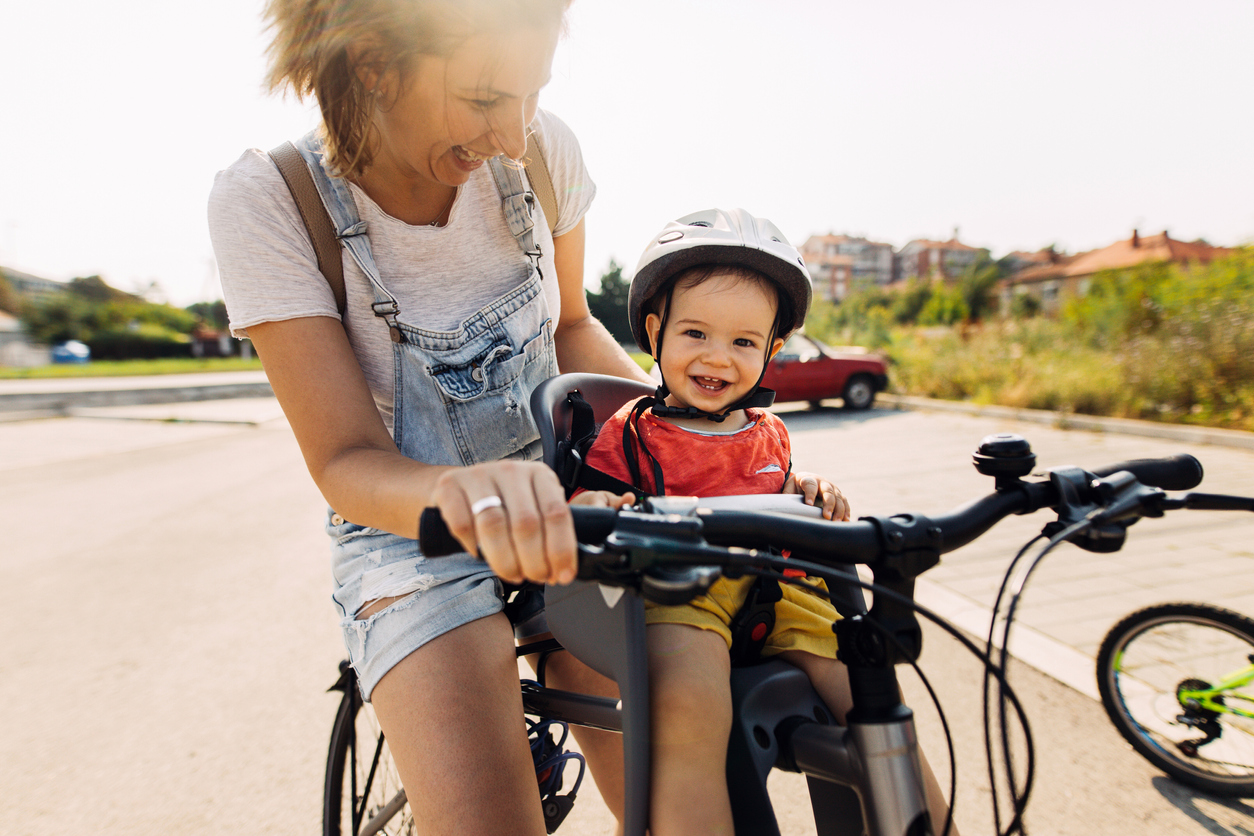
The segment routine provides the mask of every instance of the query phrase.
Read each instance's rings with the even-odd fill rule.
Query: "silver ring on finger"
[[[491,495],[482,498],[472,503],[471,508],[472,515],[477,517],[481,513],[491,508],[499,507],[503,507],[503,501],[501,497],[496,495]]]

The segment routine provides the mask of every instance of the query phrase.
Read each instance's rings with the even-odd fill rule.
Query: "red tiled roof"
[[[854,256],[846,254],[838,254],[832,255],[824,253],[816,253],[805,256],[806,264],[823,265],[845,265],[852,266],[854,262]]]
[[[801,247],[802,252],[812,247],[827,243],[838,244],[848,242],[855,242],[864,243],[871,246],[884,247],[891,247],[892,245],[881,242],[877,242],[861,237],[843,234],[830,233],[822,235],[811,235]]]
[[[1169,261],[1180,263],[1195,261],[1203,263],[1230,253],[1232,249],[1212,246],[1203,241],[1186,242],[1173,240],[1165,231],[1157,235],[1141,237],[1135,233],[1131,238],[1117,242],[1104,248],[1087,253],[1073,261],[1066,270],[1067,276],[1080,276],[1093,274],[1103,270],[1129,268],[1145,262]]]
[[[1050,247],[1046,247],[1034,252],[1020,251],[1013,251],[1007,254],[1004,258],[1012,258],[1021,262],[1029,262],[1037,264],[1043,264],[1056,262],[1060,255]]]
[[[959,250],[966,251],[975,251],[981,248],[970,246],[962,243],[953,238],[948,241],[935,241],[928,239],[914,239],[906,245],[917,244],[929,249]]]
[[[1056,261],[1033,265],[1018,271],[1007,277],[1004,281],[1010,284],[1018,284],[1038,282],[1060,278],[1069,275],[1067,271],[1070,265],[1076,260],[1087,253],[1073,255],[1056,255]]]

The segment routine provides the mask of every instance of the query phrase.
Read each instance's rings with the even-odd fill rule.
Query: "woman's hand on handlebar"
[[[469,553],[481,555],[496,575],[506,582],[569,583],[576,575],[576,538],[564,491],[552,470],[540,463],[501,461],[466,467],[451,468],[439,477],[432,497],[451,533]]]
[[[797,470],[790,476],[781,493],[786,494],[803,494],[805,503],[821,508],[825,519],[839,521],[849,521],[851,512],[850,505],[839,489],[831,482],[812,473]]]

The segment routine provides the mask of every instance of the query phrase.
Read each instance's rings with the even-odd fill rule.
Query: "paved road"
[[[317,833],[324,745],[336,698],[325,693],[343,651],[329,602],[320,501],[272,399],[182,405],[177,414],[145,407],[72,418],[0,423],[0,505],[11,525],[0,550],[0,587],[10,594],[0,624],[9,646],[0,657],[0,702],[7,710],[0,737],[0,785],[6,833]],[[1254,454],[950,415],[877,411],[853,416],[835,411],[787,414],[798,464],[835,475],[861,513],[942,510],[985,492],[990,485],[969,466],[971,449],[989,431],[1018,430],[1031,438],[1043,465],[1088,464],[1182,450],[1202,458],[1210,490],[1254,493]],[[1082,661],[1110,622],[1142,602],[1201,597],[1254,612],[1254,562],[1249,561],[1250,521],[1183,511],[1174,520],[1141,522],[1124,554],[1099,558],[1069,548],[1045,565],[1029,593],[1023,657],[1083,686]],[[1181,790],[1125,748],[1090,697],[1023,664],[1013,674],[1036,731],[1041,772],[1028,821],[1039,834],[1250,834],[1254,813],[1246,802],[1221,802]],[[955,731],[961,780],[957,819],[967,834],[991,832],[978,729],[978,671],[949,641],[930,633],[924,659]],[[1014,519],[945,561],[920,596],[952,616],[974,622],[1012,548],[1043,520]],[[788,836],[811,833],[795,775],[778,779]],[[591,792],[584,792],[564,833],[609,833],[608,817]],[[934,763],[944,758],[925,712],[923,736]],[[1199,574],[1197,557],[1222,573]],[[917,685],[906,683],[913,704],[921,705]]]

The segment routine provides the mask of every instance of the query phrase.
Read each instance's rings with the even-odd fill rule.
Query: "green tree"
[[[1038,316],[1041,310],[1041,302],[1037,297],[1029,293],[1016,293],[1012,298],[1010,306],[1010,315],[1016,319],[1028,319]]]
[[[905,325],[914,324],[919,318],[922,312],[928,305],[933,295],[933,287],[929,282],[912,278],[901,291],[897,293],[892,305],[892,316],[897,323]]]
[[[0,310],[13,314],[17,314],[19,309],[19,302],[15,291],[5,275],[0,270]]]
[[[1007,259],[993,260],[986,251],[982,251],[980,257],[965,269],[960,277],[957,285],[969,313],[969,318],[974,321],[981,320],[995,308],[993,290],[997,282],[1007,274],[1008,264]]]
[[[222,299],[210,302],[198,302],[186,307],[185,310],[211,326],[219,330],[225,330],[228,326],[228,317],[225,303]]]
[[[949,287],[938,283],[918,317],[918,323],[924,325],[952,325],[968,318],[970,312],[961,290],[957,287]]]
[[[609,331],[612,336],[621,343],[630,344],[634,342],[629,321],[628,300],[630,285],[622,276],[622,267],[612,258],[605,272],[601,275],[599,292],[586,291],[589,308],[591,312]]]
[[[26,331],[33,341],[43,343],[55,343],[73,339],[82,339],[90,334],[92,306],[80,298],[70,294],[57,294],[39,302],[25,305],[20,315]]]
[[[109,286],[99,275],[72,279],[68,284],[68,289],[70,293],[88,302],[99,304],[132,300],[137,299],[133,295]]]

